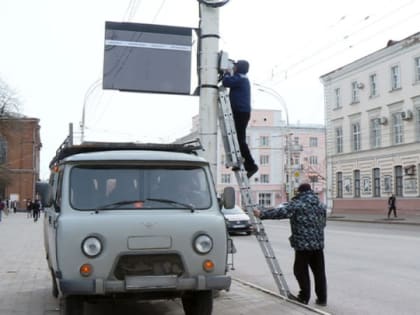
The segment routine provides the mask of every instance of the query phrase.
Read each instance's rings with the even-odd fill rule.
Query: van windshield
[[[158,209],[208,209],[211,205],[211,193],[208,179],[203,168],[181,166],[174,167],[128,166],[74,166],[70,174],[70,203],[74,209],[81,210]]]

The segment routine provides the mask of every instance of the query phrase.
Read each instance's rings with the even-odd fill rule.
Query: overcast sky
[[[102,90],[98,83],[102,76],[105,21],[148,23],[192,27],[198,27],[198,2],[194,0],[59,0],[0,0],[0,77],[19,94],[22,104],[21,112],[25,115],[40,118],[42,147],[41,156],[41,178],[48,177],[48,164],[57,148],[68,134],[69,123],[73,123],[76,138],[80,137],[79,125],[86,94],[86,140],[168,142],[189,132],[193,115],[198,114],[198,98],[190,96],[153,95]],[[279,1],[275,0],[232,0],[220,10],[220,49],[228,52],[232,59],[248,59],[251,65],[249,74],[251,81],[273,88],[286,100],[291,123],[324,123],[323,92],[319,77],[326,73],[384,47],[389,39],[399,40],[420,31],[420,1],[400,0],[354,0],[350,1],[324,0]],[[278,100],[261,91],[253,90],[253,108],[282,110]]]

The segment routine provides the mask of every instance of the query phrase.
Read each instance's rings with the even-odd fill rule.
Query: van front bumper
[[[114,293],[134,292],[167,291],[210,290],[229,290],[231,283],[231,278],[226,275],[201,275],[193,277],[187,278],[182,278],[175,276],[128,276],[123,280],[85,279],[76,280],[60,279],[59,282],[60,290],[64,296],[71,295],[104,295]]]

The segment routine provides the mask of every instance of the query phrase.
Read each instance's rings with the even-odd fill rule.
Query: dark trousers
[[[244,162],[244,167],[248,172],[255,164],[250,152],[248,145],[246,141],[246,131],[248,123],[250,119],[250,113],[246,112],[241,112],[233,111],[233,117],[239,145],[240,149],[241,155],[245,161]]]
[[[294,274],[296,278],[299,285],[300,289],[299,297],[305,301],[309,301],[311,293],[310,277],[309,272],[309,266],[313,274],[315,285],[315,292],[319,301],[323,302],[327,302],[327,284],[325,270],[325,264],[323,250],[322,250],[304,251],[295,251]]]
[[[33,210],[34,223],[35,222],[38,220],[40,214],[39,210]]]
[[[393,213],[395,218],[396,216],[397,218],[396,207],[391,205],[390,207],[389,205],[388,218],[389,218],[391,214],[392,211]]]

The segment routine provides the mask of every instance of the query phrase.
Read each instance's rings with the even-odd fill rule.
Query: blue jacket
[[[262,211],[260,217],[262,219],[285,219],[289,217],[292,234],[289,239],[291,245],[295,250],[304,251],[324,249],[324,229],[326,225],[326,207],[320,202],[318,197],[311,191],[300,192],[287,206],[280,208],[275,208]]]
[[[243,112],[251,112],[251,92],[250,83],[248,78],[246,74],[236,72],[235,74],[231,75],[230,73],[226,73],[223,78],[222,82],[224,87],[230,88],[229,97],[232,109],[232,111]]]

